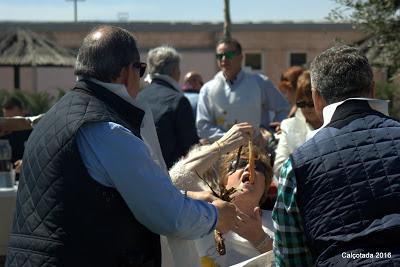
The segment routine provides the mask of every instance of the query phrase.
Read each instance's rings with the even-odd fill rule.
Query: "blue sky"
[[[78,19],[82,21],[88,20],[117,21],[119,12],[128,13],[130,21],[170,21],[215,22],[223,20],[223,0],[102,0],[86,0],[83,2],[78,2]],[[323,21],[329,13],[337,4],[332,0],[231,0],[231,18],[233,22],[287,21]],[[0,21],[10,20],[27,21],[73,21],[73,2],[68,2],[65,0],[0,0]]]

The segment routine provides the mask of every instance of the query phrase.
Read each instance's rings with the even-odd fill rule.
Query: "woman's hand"
[[[255,206],[252,216],[246,215],[241,215],[239,220],[235,226],[233,230],[235,232],[242,237],[248,240],[253,246],[262,251],[259,252],[265,252],[272,249],[272,239],[265,244],[263,244],[263,248],[259,249],[259,245],[263,243],[266,238],[269,238],[262,228],[261,208]]]
[[[223,154],[228,153],[233,150],[243,145],[247,144],[253,132],[253,128],[249,123],[245,122],[246,123],[240,123],[233,125],[229,131],[225,133],[223,137],[222,137],[213,144],[215,147],[215,144],[219,148],[221,153]]]

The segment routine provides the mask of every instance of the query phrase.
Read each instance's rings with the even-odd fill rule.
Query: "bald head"
[[[198,73],[194,71],[191,71],[187,73],[184,78],[184,83],[183,90],[188,90],[190,89],[199,91],[201,88],[203,84],[203,80],[201,75]]]
[[[94,78],[104,82],[110,82],[118,78],[122,69],[134,62],[138,62],[140,58],[135,38],[131,33],[124,29],[112,26],[100,26],[91,31],[85,38],[79,50],[75,67],[75,75]]]

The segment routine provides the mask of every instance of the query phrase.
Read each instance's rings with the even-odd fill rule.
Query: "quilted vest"
[[[297,181],[297,201],[303,221],[303,226],[307,242],[317,266],[400,266],[400,156],[400,122],[371,109],[366,101],[350,100],[338,107],[333,116],[331,122],[291,155],[292,164]],[[385,255],[379,253],[390,253]]]
[[[151,232],[138,222],[118,192],[113,188],[104,186],[90,177],[82,161],[75,139],[77,132],[82,125],[93,122],[115,122],[129,129],[140,139],[140,126],[144,115],[143,111],[129,104],[113,93],[91,81],[80,81],[73,90],[69,92],[45,114],[32,133],[26,145],[22,172],[18,190],[16,209],[6,262],[6,266],[118,266],[122,267],[135,266],[161,266],[161,254],[159,236]]]

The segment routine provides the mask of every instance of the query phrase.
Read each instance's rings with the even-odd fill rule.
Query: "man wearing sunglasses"
[[[195,239],[210,233],[216,228],[223,232],[233,229],[238,213],[232,204],[218,200],[211,203],[187,198],[173,186],[165,170],[153,160],[155,150],[147,148],[152,139],[142,130],[146,127],[145,123],[153,123],[135,101],[139,88],[139,81],[145,70],[145,64],[141,62],[135,39],[128,31],[113,26],[100,26],[92,31],[84,40],[78,54],[75,71],[79,78],[74,88],[69,92],[45,114],[35,128],[27,143],[18,191],[15,215],[6,262],[6,266],[131,266],[161,266],[160,234],[176,238]]]
[[[178,83],[180,79],[180,56],[174,48],[169,46],[161,46],[150,50],[147,58],[149,69],[149,78],[151,81],[150,85],[144,88],[140,93],[138,97],[138,101],[145,104],[151,109],[156,127],[158,137],[160,142],[162,153],[168,169],[183,156],[186,155],[190,147],[199,141],[196,131],[194,116],[192,110],[189,100],[183,94]]]
[[[242,64],[243,58],[241,45],[237,40],[233,39],[222,40],[217,44],[216,51],[216,58],[218,66],[221,71],[217,73],[213,79],[205,84],[201,89],[198,102],[196,124],[198,131],[199,137],[214,141],[218,139],[237,122],[249,122],[255,129],[262,128],[271,128],[271,123],[280,121],[287,117],[290,107],[286,100],[267,77],[263,75],[242,70]]]

